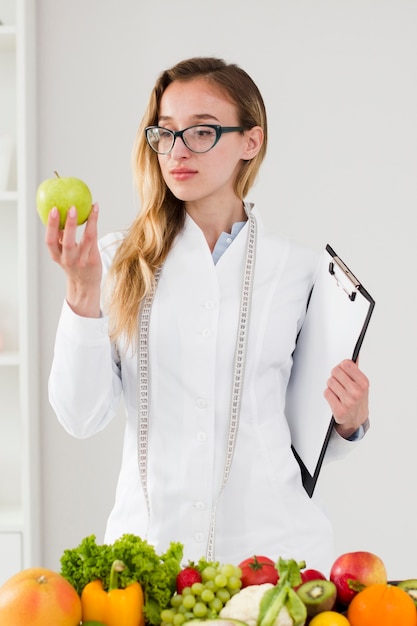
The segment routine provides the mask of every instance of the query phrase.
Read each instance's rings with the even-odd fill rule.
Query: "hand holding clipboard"
[[[321,258],[309,301],[305,320],[299,335],[293,357],[293,365],[287,392],[286,412],[291,434],[293,452],[300,466],[304,487],[311,498],[313,493],[320,471],[333,426],[334,420],[328,404],[323,395],[331,369],[338,363],[347,358],[356,361],[370,320],[375,303],[373,299],[345,264],[328,244]]]

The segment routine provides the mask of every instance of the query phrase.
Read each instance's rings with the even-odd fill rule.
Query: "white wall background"
[[[334,523],[337,552],[363,549],[375,552],[385,561],[390,579],[417,577],[417,552],[415,530],[416,347],[415,216],[417,205],[417,1],[411,0],[212,0],[209,4],[193,0],[37,0],[38,67],[38,181],[51,176],[54,170],[86,179],[101,207],[101,233],[128,225],[137,207],[131,179],[130,153],[135,131],[157,73],[181,59],[195,55],[216,55],[239,64],[251,74],[263,92],[269,114],[270,134],[269,152],[260,178],[250,197],[261,206],[266,222],[283,234],[319,250],[329,242],[360,277],[377,302],[361,358],[361,366],[371,380],[372,428],[362,445],[346,461],[326,467],[319,484]],[[64,279],[41,245],[40,264],[42,464],[43,565],[57,569],[64,548],[77,546],[83,537],[93,532],[101,541],[107,515],[112,504],[120,457],[123,413],[107,431],[81,442],[68,436],[57,423],[47,400],[47,379],[52,356],[54,336],[64,292]],[[40,223],[37,237],[44,237]]]

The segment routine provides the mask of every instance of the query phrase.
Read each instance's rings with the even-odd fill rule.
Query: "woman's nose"
[[[175,139],[174,145],[170,153],[173,158],[182,158],[186,157],[190,155],[190,151],[185,144],[182,138],[177,136]]]

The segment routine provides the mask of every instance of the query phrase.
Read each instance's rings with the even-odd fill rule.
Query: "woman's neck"
[[[200,204],[198,206],[193,203],[186,203],[186,211],[203,232],[205,236],[211,251],[212,251],[221,233],[226,232],[230,233],[234,223],[247,220],[247,216],[244,209],[243,203],[239,199],[231,206],[227,206],[205,207]]]

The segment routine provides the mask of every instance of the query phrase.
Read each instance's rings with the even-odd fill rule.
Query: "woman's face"
[[[233,187],[242,159],[248,159],[248,149],[250,144],[249,131],[244,133],[234,132],[222,135],[219,141],[210,151],[203,153],[195,153],[188,149],[181,138],[177,137],[172,151],[166,155],[158,155],[161,171],[166,184],[174,195],[187,203],[198,203],[221,202],[236,199]],[[217,89],[201,77],[187,81],[175,81],[167,87],[161,98],[158,125],[174,131],[182,130],[192,125],[205,124],[217,124],[223,126],[239,126],[236,106]]]

